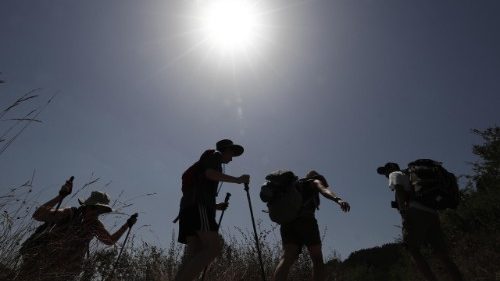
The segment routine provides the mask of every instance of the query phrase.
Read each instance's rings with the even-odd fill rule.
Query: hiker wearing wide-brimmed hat
[[[72,192],[73,176],[62,186],[57,196],[38,208],[33,215],[34,220],[45,222],[23,243],[20,252],[23,257],[23,264],[18,275],[15,280],[54,281],[71,280],[81,272],[81,267],[84,257],[88,250],[89,244],[94,237],[108,246],[116,243],[128,228],[132,227],[136,221],[136,216],[131,216],[124,225],[113,234],[108,232],[98,218],[102,214],[112,212],[109,196],[105,193],[94,190],[86,200],[78,199],[80,207],[65,208],[59,209],[62,200]]]
[[[245,148],[229,139],[224,139],[217,142],[215,149],[206,150],[201,156],[199,160],[184,172],[182,178],[182,189],[183,195],[181,200],[179,216],[174,222],[179,221],[179,235],[178,240],[180,243],[187,244],[183,260],[183,264],[177,275],[175,280],[192,280],[198,276],[206,265],[210,264],[220,252],[222,243],[220,236],[218,234],[218,225],[215,218],[216,210],[224,210],[228,207],[227,203],[216,203],[216,199],[218,192],[219,183],[226,182],[240,184],[248,184],[250,179],[249,175],[243,175],[236,177],[225,174],[223,168],[223,164],[227,164],[232,161],[233,157],[237,157],[243,154]]]

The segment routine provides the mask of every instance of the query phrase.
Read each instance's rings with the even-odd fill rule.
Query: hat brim
[[[377,173],[381,175],[385,175],[387,172],[386,167],[382,166],[383,167],[378,167],[377,169]]]
[[[383,175],[387,175],[394,171],[396,171],[400,169],[398,164],[393,162],[389,162],[382,166],[377,168],[377,173]]]
[[[82,206],[90,206],[97,207],[103,211],[103,213],[108,213],[113,211],[113,210],[110,206],[103,204],[96,203],[94,204],[86,204],[80,199],[78,199],[79,204]]]
[[[243,154],[244,150],[244,148],[240,145],[234,144],[228,147],[228,148],[232,150],[235,157],[241,156]]]

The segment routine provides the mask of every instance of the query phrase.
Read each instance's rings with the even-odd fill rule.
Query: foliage
[[[451,248],[459,266],[470,279],[485,280],[494,280],[500,269],[500,206],[497,202],[500,202],[500,127],[493,127],[483,131],[475,130],[472,131],[483,139],[483,144],[473,146],[473,153],[478,156],[479,160],[472,164],[474,174],[468,177],[469,181],[468,187],[463,192],[463,201],[456,210],[446,212],[441,216],[443,227],[450,240]]]
[[[473,170],[473,175],[468,176],[469,181],[466,187],[461,192],[462,201],[456,210],[446,210],[440,215],[443,229],[447,238],[452,256],[467,280],[495,280],[500,268],[500,203],[500,150],[500,127],[493,127],[483,131],[473,130],[485,142],[473,146],[473,153],[480,159],[472,164]],[[383,246],[357,251],[351,254],[349,258],[342,263],[338,280],[344,281],[355,280],[421,280],[419,273],[415,271],[410,258],[404,249],[400,244],[388,244]],[[424,253],[434,271],[441,275],[446,276],[439,262],[427,249]]]

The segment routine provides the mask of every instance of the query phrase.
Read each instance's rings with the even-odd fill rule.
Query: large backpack
[[[413,196],[416,201],[424,205],[437,210],[441,210],[449,208],[454,209],[459,205],[459,189],[455,175],[447,171],[441,164],[442,163],[429,159],[419,159],[408,164],[408,168],[406,172],[409,176],[414,192]]]
[[[266,202],[271,220],[279,224],[285,224],[294,220],[298,215],[303,205],[301,192],[297,189],[298,181],[298,177],[293,172],[285,170],[278,170],[266,176],[266,183],[261,188],[260,196],[262,201]]]
[[[181,207],[190,206],[195,204],[197,195],[196,188],[201,184],[202,184],[205,179],[201,171],[202,167],[202,161],[204,160],[215,152],[215,150],[211,149],[203,152],[199,160],[189,167],[182,175],[182,191],[183,195],[181,205]]]
[[[50,250],[59,239],[64,239],[68,232],[80,227],[82,223],[83,215],[81,209],[82,208],[72,207],[72,216],[69,218],[56,223],[46,222],[36,228],[36,229],[22,244],[19,251],[25,263],[29,263],[38,261],[42,255]]]

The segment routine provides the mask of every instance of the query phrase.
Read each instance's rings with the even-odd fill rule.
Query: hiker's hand
[[[241,184],[246,184],[248,185],[250,181],[250,176],[245,174],[246,175],[243,175],[239,177],[238,178],[238,183]]]
[[[68,180],[61,188],[59,192],[59,196],[63,198],[71,194],[73,185],[72,180]]]
[[[126,221],[128,227],[131,228],[137,221],[137,215],[135,214],[131,216],[127,221],[127,223]]]
[[[350,210],[350,207],[349,203],[345,202],[346,201],[339,200],[338,203],[340,206],[342,211],[347,212],[351,211]]]
[[[215,205],[216,210],[218,210],[223,211],[227,209],[229,205],[229,203],[223,202],[221,203],[219,203]]]

